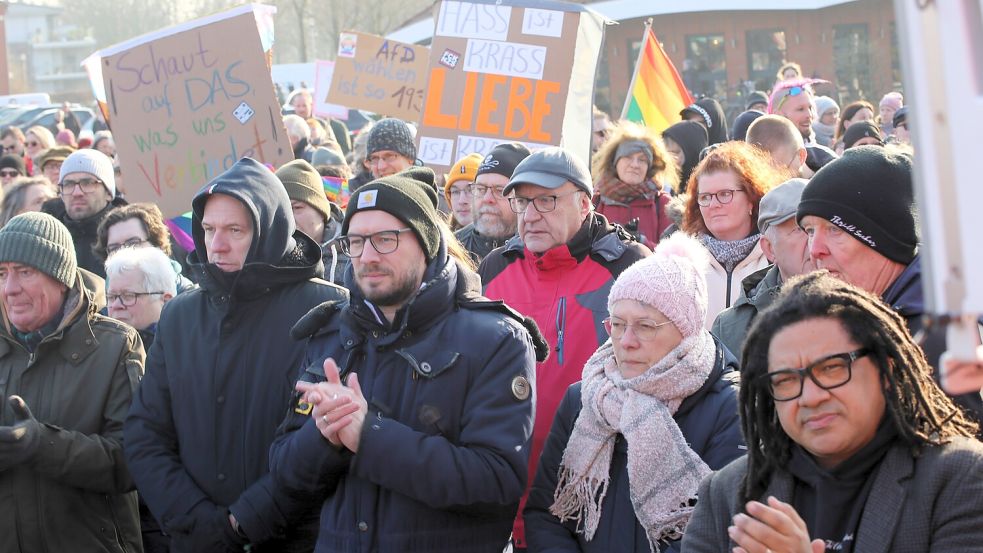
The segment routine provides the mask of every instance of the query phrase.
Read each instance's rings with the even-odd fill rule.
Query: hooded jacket
[[[227,507],[257,551],[309,550],[314,539],[313,528],[292,524],[296,520],[313,522],[311,507],[289,499],[275,486],[268,472],[268,450],[291,397],[296,368],[303,358],[303,347],[289,338],[289,328],[314,305],[347,298],[347,292],[316,277],[323,273],[319,245],[294,227],[288,196],[272,172],[255,160],[244,158],[203,188],[193,199],[192,233],[196,249],[188,257],[201,287],[178,295],[165,305],[149,355],[148,369],[125,425],[126,457],[139,490],[165,532],[172,536],[172,552],[208,549],[195,525],[203,525],[218,510]],[[241,271],[227,273],[207,261],[202,219],[208,197],[219,192],[241,201],[253,220],[253,238]]]
[[[704,98],[687,107],[682,110],[681,116],[685,118],[687,114],[695,114],[701,117],[707,128],[709,140],[709,145],[717,144],[728,141],[728,130],[726,126],[726,119],[724,111],[720,103],[715,98]]]
[[[99,240],[97,231],[100,224],[110,211],[116,207],[128,204],[122,197],[117,196],[102,210],[90,217],[79,221],[75,221],[69,217],[63,201],[60,196],[47,201],[42,206],[41,211],[55,217],[67,227],[72,237],[76,253],[78,267],[94,273],[102,278],[106,277],[104,261],[95,254],[93,248]]]
[[[535,427],[528,475],[533,476],[554,415],[568,387],[579,380],[585,363],[598,347],[609,338],[602,324],[607,315],[607,297],[614,280],[632,263],[651,254],[648,248],[632,239],[621,227],[611,225],[603,215],[591,212],[569,242],[538,255],[526,249],[520,237],[515,237],[486,257],[479,268],[486,297],[503,300],[511,307],[536,322],[550,347],[550,358],[536,366],[537,387]],[[520,547],[524,547],[521,519],[517,523],[514,539]]]
[[[123,454],[123,423],[143,373],[144,351],[136,331],[130,326],[97,314],[98,306],[91,301],[92,293],[103,290],[101,283],[80,276],[68,294],[60,323],[31,353],[14,335],[5,315],[0,332],[0,425],[14,425],[13,412],[5,403],[9,395],[20,395],[41,425],[41,444],[30,464],[0,469],[0,551],[18,553],[77,551],[94,552],[142,552],[136,494]]]
[[[309,338],[308,352],[298,378],[312,382],[325,381],[322,362],[327,356],[336,360],[343,376],[355,372],[369,407],[362,429],[358,453],[335,448],[322,436],[298,396],[270,452],[272,472],[277,482],[292,492],[309,496],[322,507],[316,552],[417,553],[427,552],[500,553],[506,544],[526,481],[533,416],[535,349],[544,352],[524,326],[522,317],[505,306],[480,297],[480,281],[475,274],[447,256],[444,241],[425,271],[419,293],[395,313],[392,325],[363,297],[350,269],[345,276],[352,295],[350,303],[324,304],[298,323],[294,333],[296,338]]]
[[[585,553],[629,552],[647,553],[651,551],[646,532],[637,519],[631,497],[627,464],[629,445],[622,435],[617,435],[610,471],[610,484],[601,506],[601,515],[594,538],[588,541],[573,521],[562,522],[548,511],[553,503],[561,461],[576,422],[584,408],[581,397],[581,383],[577,382],[568,389],[556,414],[525,509],[526,531],[530,552],[579,551]],[[688,445],[713,470],[718,470],[746,452],[740,426],[737,404],[739,376],[736,360],[717,342],[714,367],[702,387],[682,401],[673,417]],[[677,540],[661,551],[676,553],[680,551],[681,543]]]
[[[668,137],[679,145],[684,154],[684,161],[681,168],[679,194],[685,193],[687,188],[690,175],[699,162],[699,156],[702,150],[708,146],[708,135],[707,130],[704,126],[694,121],[681,121],[663,131],[663,137]]]

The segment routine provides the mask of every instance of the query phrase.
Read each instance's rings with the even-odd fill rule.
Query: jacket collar
[[[924,297],[921,285],[921,268],[920,255],[916,255],[914,259],[882,295],[882,300],[892,306],[902,317],[918,316],[925,312],[924,303]]]
[[[526,249],[519,234],[506,241],[504,255],[513,258],[517,257],[548,260],[541,264],[537,264],[538,268],[549,270],[561,265],[575,265],[581,262],[589,255],[596,255],[609,262],[619,259],[626,249],[625,242],[634,240],[621,226],[610,224],[604,215],[591,211],[578,230],[567,243],[553,248],[538,256]]]

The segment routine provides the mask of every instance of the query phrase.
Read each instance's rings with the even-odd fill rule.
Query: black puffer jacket
[[[203,188],[193,200],[193,233],[196,249],[188,257],[199,278],[200,288],[180,294],[165,305],[149,355],[148,369],[125,426],[126,457],[140,492],[165,531],[172,535],[172,552],[204,550],[194,527],[206,523],[221,507],[228,507],[254,546],[252,551],[310,551],[316,529],[298,527],[293,520],[313,522],[311,509],[284,498],[268,474],[268,450],[291,397],[296,369],[303,357],[303,345],[290,339],[288,330],[310,309],[325,301],[345,300],[345,290],[317,278],[323,272],[319,245],[295,228],[286,192],[270,170],[251,159],[244,159]],[[243,270],[229,274],[204,261],[205,249],[201,218],[209,195],[223,193],[242,201],[254,220],[254,234]]]

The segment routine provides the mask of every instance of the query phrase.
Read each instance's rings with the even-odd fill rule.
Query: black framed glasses
[[[149,242],[149,240],[135,237],[126,240],[121,243],[111,244],[107,244],[106,248],[107,254],[112,254],[122,249],[122,248],[133,247]]]
[[[531,203],[537,212],[542,213],[546,213],[554,211],[556,207],[556,202],[558,198],[569,196],[583,192],[579,189],[569,193],[560,195],[545,195],[532,198],[527,198],[518,196],[508,197],[510,207],[514,213],[521,214],[525,212]]]
[[[91,193],[99,189],[99,187],[103,186],[103,182],[95,178],[85,177],[77,180],[66,179],[58,184],[59,191],[63,195],[72,194],[77,187],[81,189],[83,193]]]
[[[671,324],[671,320],[660,323],[653,320],[644,319],[629,323],[618,318],[610,317],[602,321],[605,329],[609,336],[614,340],[620,339],[629,328],[636,338],[641,341],[651,341],[656,337],[660,328],[667,325]]]
[[[801,369],[784,369],[767,373],[759,376],[755,379],[765,387],[773,399],[778,402],[794,400],[802,395],[805,379],[807,375],[816,385],[825,390],[830,390],[845,385],[852,379],[852,363],[859,359],[873,352],[867,348],[862,348],[854,351],[830,355],[820,359]]]
[[[339,237],[339,243],[343,252],[351,258],[358,258],[362,256],[366,242],[371,243],[372,247],[380,254],[387,254],[391,253],[397,249],[399,244],[399,234],[412,230],[408,228],[381,231],[368,235],[351,234]]]
[[[490,186],[474,183],[469,186],[470,188],[471,194],[476,197],[484,197],[487,192],[491,189],[493,197],[497,199],[505,197],[504,192],[505,186]]]
[[[107,306],[114,304],[117,299],[121,301],[124,306],[129,307],[135,305],[139,297],[143,296],[160,295],[166,292],[123,292],[117,294],[107,293],[106,298],[107,302]]]
[[[739,189],[727,189],[712,193],[699,193],[697,197],[698,204],[701,206],[706,207],[710,206],[713,198],[716,198],[719,203],[723,205],[731,203],[735,193],[743,193],[746,191]]]

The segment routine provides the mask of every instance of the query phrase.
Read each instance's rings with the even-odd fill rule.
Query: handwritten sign
[[[413,122],[419,121],[425,93],[429,51],[426,47],[402,43],[366,33],[346,32],[340,35],[338,57],[335,62],[334,73],[326,99],[332,103],[360,109]]]
[[[203,185],[244,157],[252,157],[263,163],[277,166],[292,159],[292,151],[284,129],[256,19],[251,12],[243,13],[213,20],[203,25],[187,25],[162,31],[100,58],[107,105],[123,170],[126,175],[128,200],[157,203],[166,217],[174,217],[188,211],[192,197]]]
[[[494,4],[445,0],[439,5],[431,49],[427,91],[418,137],[418,157],[428,165],[445,170],[456,160],[471,153],[486,153],[498,143],[509,141],[523,142],[533,150],[554,145],[566,147],[587,161],[589,154],[593,84],[604,21],[602,17],[581,5],[558,3],[534,0],[503,0]]]

